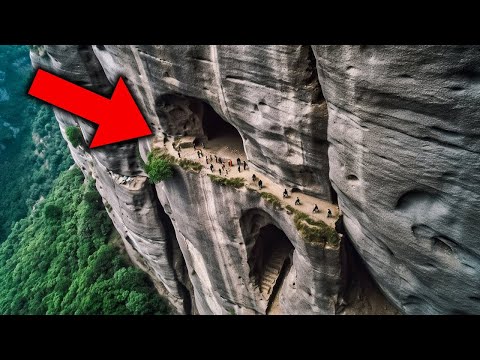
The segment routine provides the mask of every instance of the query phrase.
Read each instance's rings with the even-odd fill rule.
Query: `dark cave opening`
[[[155,104],[156,112],[162,127],[168,135],[194,136],[198,145],[203,141],[209,149],[215,151],[223,150],[230,154],[233,150],[234,155],[245,155],[243,140],[238,130],[215,111],[211,105],[199,99],[172,94],[165,94],[157,98]]]
[[[276,297],[282,285],[291,263],[291,256],[294,249],[284,232],[272,224],[269,224],[260,228],[256,237],[254,245],[250,254],[250,276],[259,287],[261,293],[264,299],[268,299],[267,313],[269,312]]]
[[[236,128],[228,122],[223,119],[209,104],[203,102],[203,115],[202,122],[204,133],[207,138],[208,148],[219,149],[226,147],[225,146],[239,155],[245,155],[243,140],[240,134]]]
[[[254,287],[258,287],[261,297],[268,302],[265,314],[274,313],[276,309],[284,280],[288,274],[292,264],[294,247],[286,235],[279,227],[275,225],[275,221],[269,214],[262,210],[254,208],[243,213],[240,222],[243,237],[247,251],[247,259],[250,270],[249,277]]]
[[[330,185],[330,189],[331,201],[332,204],[338,205],[338,196],[332,185]]]

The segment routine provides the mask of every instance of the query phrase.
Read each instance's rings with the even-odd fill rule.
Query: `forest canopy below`
[[[27,215],[37,201],[46,196],[52,186],[53,182],[61,172],[69,168],[73,163],[69,153],[67,143],[63,140],[60,130],[50,107],[27,95],[27,91],[33,72],[30,62],[28,46],[2,45],[0,50],[0,183],[3,190],[0,199],[0,243],[7,237],[13,224]]]
[[[86,182],[80,170],[72,166],[73,162],[51,108],[26,94],[33,73],[27,46],[8,45],[0,47],[0,181],[2,191],[0,199],[0,314],[165,314],[170,312],[166,300],[159,296],[154,286],[146,274],[130,265],[119,236],[114,229],[92,180]]]
[[[121,255],[116,247],[108,241],[114,229],[92,179],[86,184],[80,170],[75,168],[63,173],[55,183],[53,190],[31,213],[28,217],[16,223],[9,237],[0,247],[0,314],[165,314],[169,312],[168,305],[158,294],[146,274],[128,264],[127,258]]]

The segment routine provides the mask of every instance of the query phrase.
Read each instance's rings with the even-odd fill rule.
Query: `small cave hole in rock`
[[[302,192],[299,188],[295,187],[294,186],[291,190],[291,193],[302,193]]]
[[[358,177],[352,174],[348,175],[347,176],[347,180],[352,181],[357,181],[359,180]]]
[[[448,245],[445,241],[441,240],[439,237],[435,236],[432,238],[433,242],[433,249],[437,250],[443,253],[450,254],[454,253],[452,247]]]
[[[336,192],[333,187],[333,186],[330,185],[330,195],[332,204],[338,205],[338,196]]]
[[[106,50],[105,46],[103,45],[94,45],[98,48],[97,49],[102,51]]]

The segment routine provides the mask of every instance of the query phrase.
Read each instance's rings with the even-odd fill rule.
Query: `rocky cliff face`
[[[179,313],[220,314],[274,314],[396,313],[382,293],[403,313],[472,313],[480,311],[478,277],[479,227],[475,225],[475,215],[479,214],[479,122],[475,115],[479,97],[475,88],[479,73],[478,48],[443,47],[286,46],[49,46],[31,51],[32,63],[103,95],[109,95],[119,76],[123,76],[156,136],[90,150],[86,147],[69,147],[77,164],[87,176],[93,176],[111,217],[134,261],[152,276],[160,292],[168,297]],[[205,142],[216,129],[208,128],[208,119],[214,115],[236,128],[251,169],[286,188],[328,203],[338,203],[344,218],[336,226],[342,237],[339,245],[307,241],[297,229],[293,215],[272,205],[252,189],[225,187],[212,182],[205,174],[176,168],[176,177],[152,186],[140,165],[158,141],[173,141],[172,136],[191,136]],[[56,115],[63,133],[67,126],[79,125],[88,144],[95,130],[90,123],[57,109]],[[366,264],[368,271],[355,271]],[[124,176],[132,177],[126,184]]]

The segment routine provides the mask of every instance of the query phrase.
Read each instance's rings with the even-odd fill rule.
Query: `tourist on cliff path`
[[[300,200],[298,196],[295,202],[295,205],[300,205]]]
[[[318,213],[319,211],[319,209],[316,203],[315,206],[313,210],[313,213]]]

